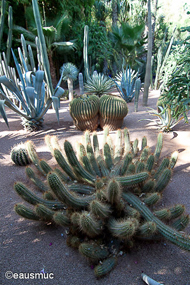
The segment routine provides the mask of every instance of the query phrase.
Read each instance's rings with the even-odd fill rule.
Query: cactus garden
[[[190,207],[189,191],[190,179],[190,128],[188,123],[190,118],[190,63],[190,5],[186,1],[152,0],[126,1],[81,0],[65,1],[33,0],[29,1],[1,0],[0,5],[0,142],[1,196],[0,203],[1,273],[0,284],[36,284],[35,279],[42,285],[54,284],[97,285],[144,285],[190,285]]]

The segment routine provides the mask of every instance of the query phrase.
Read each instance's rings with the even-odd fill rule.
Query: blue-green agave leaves
[[[5,101],[6,100],[0,100],[0,113],[5,121],[8,127],[9,127],[9,126],[7,118],[5,111],[4,105]]]
[[[117,73],[115,80],[113,80],[115,83],[117,88],[120,93],[120,96],[127,102],[131,102],[135,94],[135,83],[138,78],[138,72],[136,72],[129,67],[126,67],[128,68],[121,70],[123,71],[118,74]]]
[[[37,121],[41,120],[51,105],[52,103],[56,113],[57,119],[59,122],[59,115],[58,111],[60,107],[60,97],[64,94],[64,89],[59,86],[57,86],[54,92],[54,96],[49,98],[45,104],[45,88],[44,75],[44,71],[38,70],[37,72],[33,72],[29,71],[25,73],[24,78],[22,75],[22,80],[21,84],[22,92],[17,88],[13,81],[5,76],[0,77],[0,84],[4,85],[13,95],[20,103],[24,110],[20,110],[4,93],[2,87],[0,90],[0,94],[3,100],[1,100],[0,113],[4,119],[8,127],[8,121],[6,115],[5,110],[3,106],[5,105],[29,121],[34,118]]]

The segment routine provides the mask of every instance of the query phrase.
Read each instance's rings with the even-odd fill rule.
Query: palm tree
[[[110,35],[114,51],[114,57],[116,61],[118,67],[121,67],[123,59],[124,58],[127,65],[134,66],[137,62],[138,66],[141,63],[139,59],[144,51],[143,45],[145,41],[143,37],[142,36],[144,29],[145,25],[144,24],[138,25],[132,27],[127,23],[122,23],[120,27],[116,26],[112,27],[112,31]]]
[[[58,52],[67,52],[75,48],[76,47],[75,42],[76,41],[64,41],[64,34],[65,32],[68,28],[70,20],[69,19],[67,15],[68,14],[64,14],[60,17],[55,18],[51,21],[48,21],[48,19],[43,20],[43,22],[42,29],[44,36],[46,44],[47,51],[50,67],[52,82],[54,88],[57,84],[56,73],[56,71],[53,60],[55,50]],[[29,41],[27,41],[27,44],[29,44],[34,47],[35,46],[34,41],[37,34],[37,30],[35,24],[34,17],[30,14],[32,13],[31,8],[27,9],[28,18],[28,22],[29,30],[19,26],[14,26],[14,30],[18,32],[23,34]]]

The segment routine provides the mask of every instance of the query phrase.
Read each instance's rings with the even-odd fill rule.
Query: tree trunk
[[[148,50],[147,55],[146,70],[144,86],[143,102],[143,106],[147,106],[148,100],[148,96],[150,83],[151,73],[151,68],[152,50],[152,33],[151,16],[151,0],[148,0]]]
[[[53,56],[52,52],[50,51],[48,54],[49,64],[50,66],[50,70],[52,82],[53,88],[55,88],[57,84],[56,71],[53,61],[52,55]]]
[[[67,80],[69,95],[69,101],[73,100],[73,80],[69,78]]]

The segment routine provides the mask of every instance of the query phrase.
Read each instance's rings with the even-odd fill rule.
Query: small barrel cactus
[[[100,111],[99,109],[100,116],[100,124],[101,128],[103,128],[107,126],[109,127],[109,130],[114,130],[118,129],[122,127],[123,120],[124,118],[127,114],[128,113],[128,109],[127,104],[124,99],[115,96],[107,95],[103,95],[100,99]]]
[[[12,161],[17,165],[20,166],[25,166],[31,163],[31,160],[30,160],[26,146],[24,143],[19,143],[21,144],[18,144],[11,149],[11,153],[10,153]]]
[[[97,96],[93,95],[84,95],[73,99],[70,104],[70,114],[74,121],[74,123],[78,129],[83,131],[88,130],[93,131],[97,129],[98,125],[98,119],[99,103],[99,99]]]

